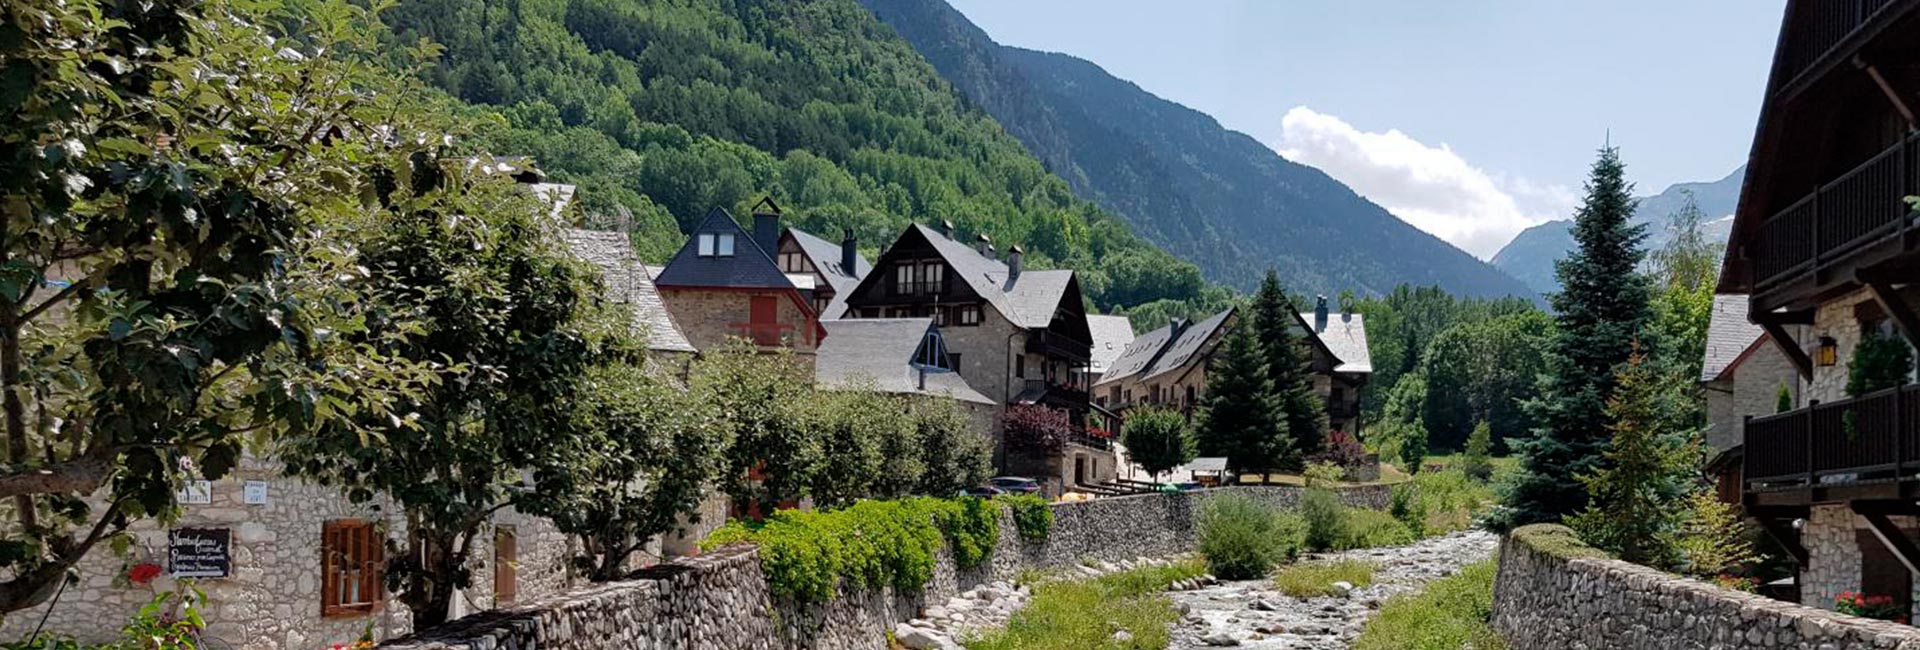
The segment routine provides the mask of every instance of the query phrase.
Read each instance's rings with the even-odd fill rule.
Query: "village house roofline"
[[[977,404],[993,405],[997,403],[974,389],[956,372],[922,371],[911,364],[930,332],[938,332],[930,317],[908,318],[846,319],[822,322],[828,333],[817,350],[815,359],[816,383],[829,389],[857,389],[870,388],[884,393],[940,396]]]
[[[755,241],[752,235],[722,208],[714,208],[691,232],[686,242],[669,261],[654,282],[661,287],[719,288],[752,288],[797,290],[794,284],[779,268],[772,256]],[[704,234],[734,235],[734,254],[730,256],[701,256],[698,252],[699,237]]]
[[[954,276],[964,283],[998,313],[1016,326],[1027,329],[1046,329],[1051,325],[1055,314],[1069,296],[1078,301],[1077,278],[1072,270],[1023,270],[1016,275],[1004,261],[986,257],[971,247],[951,239],[937,230],[916,223],[909,226],[893,244],[894,249],[909,237],[921,237],[951,270]],[[882,281],[878,274],[868,274],[851,293],[863,293],[869,290],[869,283]],[[1076,333],[1090,341],[1091,332],[1082,331]]]
[[[576,257],[593,264],[600,270],[605,291],[618,297],[630,307],[633,328],[646,334],[649,350],[690,353],[696,351],[666,308],[654,284],[652,268],[640,263],[625,233],[579,229],[567,229],[564,235],[570,249]]]

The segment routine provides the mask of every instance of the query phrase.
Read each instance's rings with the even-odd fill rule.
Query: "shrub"
[[[1078,429],[1070,420],[1067,411],[1036,404],[1011,406],[1000,416],[1007,445],[1020,450],[1032,452],[1057,453],[1062,449]]]
[[[1850,397],[1858,397],[1869,393],[1904,384],[1910,375],[1914,364],[1912,351],[1905,342],[1896,337],[1872,333],[1862,338],[1854,347],[1845,390]]]
[[[1449,469],[1444,471],[1425,472],[1416,476],[1414,481],[1415,509],[1422,513],[1422,524],[1419,531],[1422,535],[1437,535],[1466,529],[1472,526],[1476,518],[1498,501],[1494,489],[1486,484],[1472,480],[1465,472],[1457,469]]]
[[[1688,511],[1675,542],[1681,563],[1681,570],[1690,575],[1705,578],[1717,578],[1728,572],[1759,560],[1759,556],[1748,537],[1746,527],[1740,515],[1732,505],[1723,502],[1711,490],[1699,490],[1688,501]]]
[[[972,569],[984,564],[998,543],[998,508],[983,499],[972,497],[964,497],[950,501],[927,499],[935,523],[947,541],[957,567],[961,569]]]
[[[1339,544],[1343,536],[1343,520],[1345,507],[1334,492],[1323,489],[1308,489],[1301,499],[1299,509],[1306,526],[1305,543],[1307,548],[1317,551],[1333,549]]]
[[[1484,561],[1467,566],[1459,574],[1430,583],[1424,591],[1396,596],[1388,600],[1376,616],[1369,621],[1353,645],[1354,650],[1457,650],[1468,647],[1478,650],[1505,650],[1507,643],[1487,624],[1492,610],[1493,581],[1496,571],[1494,561]]]
[[[1199,550],[1214,575],[1228,579],[1249,579],[1264,576],[1273,566],[1297,554],[1304,535],[1304,527],[1297,518],[1284,515],[1268,505],[1245,495],[1229,493],[1213,495],[1203,503],[1198,522]]]
[[[1324,448],[1311,459],[1317,463],[1328,463],[1341,468],[1351,468],[1365,465],[1367,458],[1366,449],[1357,438],[1341,430],[1334,430],[1328,434]]]
[[[1893,621],[1904,624],[1906,620],[1906,613],[1890,595],[1868,595],[1864,593],[1847,591],[1840,593],[1835,602],[1835,611],[1843,614],[1873,619]]]
[[[1322,486],[1330,486],[1340,482],[1346,473],[1344,467],[1328,462],[1315,462],[1309,464],[1303,473],[1304,482],[1308,487]]]
[[[1404,525],[1416,537],[1425,537],[1425,511],[1417,496],[1415,484],[1404,484],[1393,487],[1389,507],[1389,514]]]
[[[1373,575],[1377,567],[1374,563],[1352,560],[1344,560],[1335,562],[1298,564],[1279,571],[1274,578],[1275,587],[1283,593],[1296,598],[1338,595],[1332,585],[1337,582],[1345,582],[1356,588],[1372,584]]]
[[[1464,453],[1459,464],[1459,469],[1472,479],[1484,482],[1492,477],[1493,469],[1491,458],[1491,430],[1489,424],[1483,420],[1476,424],[1467,440]]]
[[[996,500],[1006,504],[1011,511],[1017,530],[1022,538],[1031,541],[1043,541],[1049,536],[1054,517],[1053,511],[1049,503],[1042,496],[1027,494],[1029,495],[1010,495],[997,497]]]
[[[1340,535],[1334,548],[1340,550],[1394,546],[1413,542],[1416,538],[1409,528],[1386,512],[1362,508],[1346,508],[1341,512]]]
[[[963,644],[970,650],[1054,650],[1063,648],[1111,650],[1161,650],[1170,643],[1170,627],[1180,616],[1168,599],[1159,594],[1174,581],[1200,575],[1205,567],[1198,563],[1185,563],[1164,567],[1149,567],[1111,574],[1089,581],[1047,581],[1035,586],[1032,600],[1009,620],[1004,628],[985,631]],[[1126,631],[1132,639],[1123,641],[1114,638],[1117,631]]]

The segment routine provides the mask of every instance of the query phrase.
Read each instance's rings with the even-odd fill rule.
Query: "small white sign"
[[[244,503],[250,505],[267,505],[269,485],[268,481],[249,480],[244,483]]]
[[[175,496],[180,504],[189,505],[202,505],[211,503],[212,488],[210,480],[203,479],[187,480]]]

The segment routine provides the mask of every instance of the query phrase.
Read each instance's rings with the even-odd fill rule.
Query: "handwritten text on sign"
[[[183,528],[169,531],[169,558],[171,575],[178,577],[205,578],[222,578],[231,575],[231,530],[226,528]]]

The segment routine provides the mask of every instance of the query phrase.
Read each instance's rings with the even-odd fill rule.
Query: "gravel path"
[[[1347,559],[1364,560],[1378,564],[1372,585],[1354,590],[1346,597],[1293,598],[1274,590],[1269,580],[1226,582],[1190,591],[1169,594],[1186,613],[1174,629],[1172,649],[1185,650],[1230,646],[1267,650],[1345,650],[1360,632],[1366,621],[1389,596],[1417,589],[1431,581],[1455,574],[1462,566],[1490,557],[1497,547],[1497,536],[1483,531],[1469,531],[1423,540],[1406,546],[1317,554],[1302,558],[1302,562]]]

